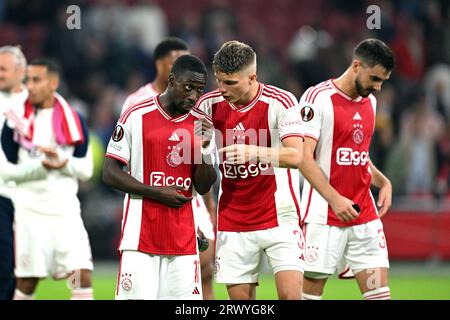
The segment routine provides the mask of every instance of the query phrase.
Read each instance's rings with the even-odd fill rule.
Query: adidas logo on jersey
[[[174,133],[170,136],[169,141],[174,141],[179,142],[181,141],[179,137],[176,133]]]
[[[232,129],[235,131],[245,131],[245,127],[243,125],[241,121],[235,128]]]
[[[362,120],[361,116],[360,116],[359,112],[356,112],[353,118],[353,120],[358,121]]]
[[[192,293],[193,294],[200,294],[200,292],[197,287],[195,287]]]

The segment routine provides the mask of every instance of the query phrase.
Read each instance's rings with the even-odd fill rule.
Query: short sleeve
[[[283,107],[279,109],[278,127],[280,134],[280,139],[281,141],[286,138],[291,137],[303,137],[303,130],[301,124],[301,120],[300,116],[299,107],[297,103],[288,109]]]
[[[122,162],[126,165],[128,165],[129,159],[130,161],[132,136],[131,127],[132,117],[126,119],[125,124],[119,121],[116,126],[109,142],[105,156],[113,158],[118,160]]]
[[[308,96],[309,91],[314,88],[308,88],[302,96],[299,102],[300,116],[301,117],[303,133],[305,137],[309,137],[318,140],[320,136],[321,126],[322,122],[321,119],[322,115],[321,110],[318,106],[320,105],[320,99],[316,98],[313,103],[305,98]]]

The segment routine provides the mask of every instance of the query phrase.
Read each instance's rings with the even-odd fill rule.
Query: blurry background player
[[[26,60],[22,52],[18,47],[10,46],[0,47],[0,134],[5,121],[4,114],[8,109],[14,109],[18,112],[23,109],[23,105],[26,99],[28,94],[26,89],[22,82],[25,75]],[[13,218],[14,210],[12,202],[10,198],[12,189],[1,179],[5,176],[2,174],[0,177],[0,300],[7,300],[12,299],[15,287],[14,272],[13,235]],[[1,149],[0,167],[4,167],[6,161]]]
[[[385,214],[391,205],[392,191],[391,182],[370,162],[369,149],[375,123],[376,100],[372,93],[380,90],[383,82],[389,78],[394,64],[393,52],[382,42],[375,39],[366,39],[357,45],[354,50],[352,63],[342,76],[336,79],[330,79],[306,90],[301,99],[300,104],[306,139],[304,157],[301,167],[301,171],[306,179],[302,195],[301,208],[304,213],[303,221],[306,225],[305,277],[303,290],[305,299],[320,300],[327,278],[334,273],[343,258],[355,275],[364,299],[390,299],[390,290],[388,286],[388,252],[380,218]],[[370,190],[371,185],[380,188],[378,200],[376,205]]]
[[[136,91],[128,96],[122,108],[121,114],[134,103],[144,97],[155,96],[164,92],[168,86],[169,74],[176,59],[182,55],[189,54],[188,44],[181,39],[170,37],[160,42],[155,48],[153,56],[156,70],[155,81],[146,84]],[[201,268],[203,293],[204,299],[214,299],[214,295],[212,282],[213,276],[214,250],[214,246],[210,243],[214,241],[215,233],[212,221],[211,216],[215,214],[215,204],[211,192],[209,192],[203,196],[207,202],[206,206],[202,195],[195,194],[192,204],[194,212],[195,221],[200,231],[208,240],[210,244],[207,250],[200,253]]]
[[[235,159],[229,159],[227,155],[219,166],[222,180],[218,208],[218,226],[216,256],[216,276],[217,282],[226,284],[230,299],[255,299],[262,256],[266,254],[274,274],[279,299],[301,299],[303,267],[303,234],[299,225],[299,176],[297,170],[271,167],[271,158],[257,158],[244,164],[235,164]],[[223,134],[217,144],[226,146],[230,144],[251,144],[274,148],[289,147],[293,155],[290,159],[297,168],[301,160],[302,140],[298,103],[291,93],[272,86],[258,83],[256,73],[256,54],[250,46],[237,41],[230,41],[223,44],[214,56],[213,65],[218,89],[202,96],[197,105],[213,122],[215,129]],[[257,136],[258,142],[250,139]]]
[[[201,95],[206,84],[207,74],[204,64],[197,57],[185,55],[176,59],[169,76],[169,84],[164,93],[157,96],[153,94],[145,95],[122,114],[108,146],[104,167],[104,182],[111,186],[125,192],[122,232],[119,248],[121,255],[116,295],[116,299],[202,299],[198,252],[194,219],[192,207],[192,193],[193,187],[201,194],[208,192],[216,177],[214,168],[211,164],[211,154],[214,150],[214,145],[210,143],[211,136],[200,141],[194,138],[194,126],[199,118],[192,115],[191,110]],[[199,135],[213,127],[203,119],[195,134]],[[194,165],[194,154],[201,152],[202,162]],[[129,166],[130,174],[122,170],[125,165]]]
[[[93,267],[89,240],[80,215],[80,203],[77,197],[78,187],[78,180],[88,180],[92,174],[92,161],[88,143],[88,131],[84,119],[74,111],[56,91],[59,84],[59,72],[57,66],[51,61],[42,59],[33,61],[27,66],[26,81],[29,97],[25,103],[23,117],[15,116],[7,113],[8,122],[14,129],[4,126],[2,134],[2,146],[9,161],[20,164],[33,163],[46,157],[45,166],[54,170],[48,171],[44,179],[18,182],[14,191],[15,219],[15,274],[17,278],[17,286],[13,298],[19,300],[33,300],[33,295],[39,280],[51,274],[55,279],[64,278],[77,271],[71,299],[93,299],[91,284],[91,271]]]

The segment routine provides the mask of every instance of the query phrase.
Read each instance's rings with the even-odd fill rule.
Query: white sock
[[[19,289],[15,289],[14,296],[13,295],[13,300],[34,300],[34,294],[26,294],[22,292]]]
[[[93,294],[93,290],[90,286],[89,288],[81,288],[73,289],[72,291],[72,295],[71,300],[94,300]]]
[[[363,299],[366,300],[390,300],[390,288],[386,286],[387,287],[383,287],[369,291],[363,294]]]
[[[322,296],[320,294],[320,296],[309,294],[303,293],[302,301],[303,300],[321,300]]]

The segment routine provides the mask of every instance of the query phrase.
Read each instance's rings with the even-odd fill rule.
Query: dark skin
[[[182,192],[184,189],[178,186],[154,187],[143,184],[127,173],[122,170],[124,164],[118,160],[107,157],[105,159],[103,173],[103,181],[108,185],[114,188],[130,194],[152,199],[172,208],[179,208],[194,198],[192,197],[186,197]],[[206,74],[199,73],[186,70],[179,73],[176,77],[172,72],[169,76],[169,84],[165,92],[160,95],[159,100],[162,107],[171,117],[176,117],[190,112],[193,107],[202,94],[206,83]],[[216,174],[214,169],[208,156],[203,156],[203,162],[195,167],[193,183],[195,188],[199,194],[206,194],[216,179]],[[201,129],[196,129],[196,134],[206,133],[202,135],[202,147],[208,146],[211,138],[210,134],[212,127],[206,120],[202,119]]]

